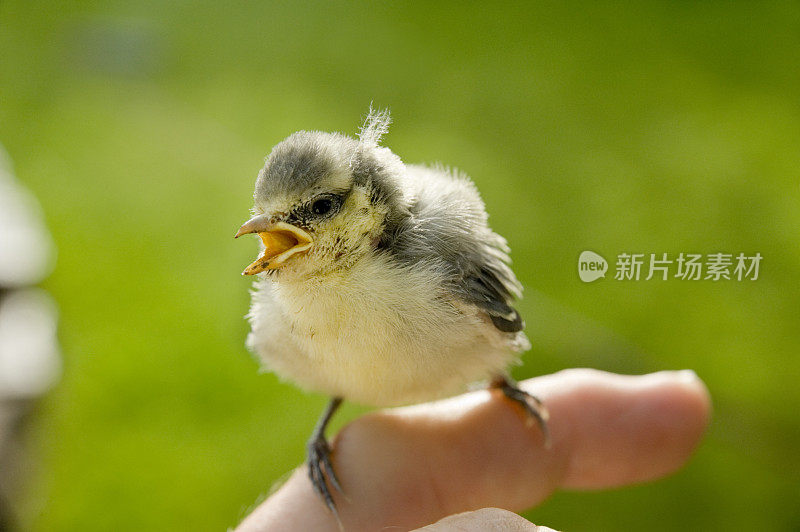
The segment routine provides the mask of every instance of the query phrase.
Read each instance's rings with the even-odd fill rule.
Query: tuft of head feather
[[[389,126],[391,122],[391,118],[389,109],[377,110],[370,106],[368,115],[359,131],[358,137],[360,142],[368,146],[374,147],[378,145],[381,139],[388,131]]]

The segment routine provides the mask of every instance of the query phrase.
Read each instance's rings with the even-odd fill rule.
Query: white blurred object
[[[57,380],[61,371],[61,359],[56,336],[57,314],[55,303],[44,291],[31,286],[42,280],[51,269],[54,255],[52,242],[42,219],[41,209],[33,196],[16,182],[10,170],[7,156],[0,145],[0,531],[12,528],[15,521],[15,493],[29,468],[25,466],[24,440],[21,429],[35,400],[44,394]]]
[[[43,290],[33,288],[11,292],[0,301],[0,401],[7,399],[28,399],[37,397],[49,389],[56,381],[60,373],[61,364],[56,334],[57,312],[52,300]]]
[[[34,398],[42,394],[56,381],[61,366],[56,334],[57,314],[55,304],[44,291],[29,287],[44,278],[51,268],[53,245],[42,219],[41,209],[34,197],[17,182],[11,173],[7,155],[0,145],[0,401]]]
[[[50,272],[53,259],[53,245],[42,219],[41,209],[33,196],[16,182],[11,173],[7,156],[0,146],[0,286],[9,288],[34,284],[40,281]]]

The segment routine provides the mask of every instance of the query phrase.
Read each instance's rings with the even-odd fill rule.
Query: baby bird
[[[486,379],[537,421],[548,443],[546,410],[538,399],[519,389],[505,371],[529,345],[521,317],[511,305],[522,289],[510,267],[506,241],[488,227],[486,210],[473,183],[461,173],[438,166],[407,165],[380,142],[390,123],[388,111],[370,111],[357,139],[337,133],[299,131],[274,147],[255,183],[253,217],[242,225],[235,237],[255,232],[262,239],[261,254],[242,274],[257,275],[248,317],[252,330],[246,343],[268,369],[304,388],[332,396],[308,443],[308,470],[312,484],[330,510],[336,514],[330,487],[341,490],[330,459],[331,449],[323,432],[343,399],[374,406],[390,406],[426,401],[460,392],[470,383]]]

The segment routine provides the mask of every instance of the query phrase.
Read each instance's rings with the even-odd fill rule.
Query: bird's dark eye
[[[322,198],[324,199],[319,199],[313,202],[312,207],[312,212],[316,215],[324,215],[329,213],[333,207],[333,201],[329,198]]]
[[[342,197],[336,194],[327,193],[325,194],[320,194],[309,203],[305,208],[306,212],[309,216],[316,217],[320,219],[330,217],[340,210],[343,201]]]

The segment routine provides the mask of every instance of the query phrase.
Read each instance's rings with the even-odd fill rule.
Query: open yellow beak
[[[242,235],[252,233],[257,233],[264,243],[264,249],[255,261],[248,266],[241,275],[253,275],[268,270],[278,269],[283,266],[288,259],[297,254],[305,252],[312,247],[313,240],[309,233],[298,227],[284,222],[270,222],[268,215],[260,215],[252,218],[242,225],[235,236],[237,238]]]

